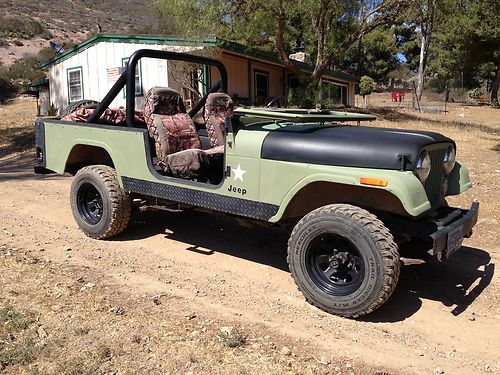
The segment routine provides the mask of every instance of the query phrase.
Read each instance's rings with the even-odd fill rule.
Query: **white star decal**
[[[240,179],[243,183],[243,175],[247,172],[244,170],[242,170],[240,165],[239,163],[236,169],[234,169],[234,180]]]

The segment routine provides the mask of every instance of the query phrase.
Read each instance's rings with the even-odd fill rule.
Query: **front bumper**
[[[437,227],[436,231],[429,236],[433,239],[433,247],[428,253],[441,261],[448,259],[454,252],[460,248],[464,237],[467,238],[471,236],[473,227],[477,223],[479,207],[479,203],[474,202],[469,210],[456,209],[448,213],[444,216],[434,220]]]

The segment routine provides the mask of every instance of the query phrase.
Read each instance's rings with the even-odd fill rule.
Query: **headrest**
[[[170,115],[174,115],[178,113],[186,113],[186,110],[184,104],[180,95],[177,91],[167,87],[152,87],[146,95],[145,103],[145,111],[150,112],[146,110],[148,106],[151,108],[151,114]]]
[[[206,102],[205,107],[208,112],[217,111],[222,109],[225,110],[233,110],[233,102],[231,98],[228,94],[222,93],[212,93],[208,95]]]

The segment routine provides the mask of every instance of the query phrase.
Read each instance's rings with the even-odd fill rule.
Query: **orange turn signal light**
[[[388,184],[388,180],[386,179],[381,179],[365,177],[361,177],[360,179],[360,183],[366,185],[378,186],[382,187],[386,187]]]

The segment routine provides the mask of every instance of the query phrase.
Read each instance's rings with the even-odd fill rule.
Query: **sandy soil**
[[[279,345],[245,346],[252,351],[245,362],[227,347],[220,349],[225,355],[226,351],[250,366],[270,353],[277,353],[271,361],[239,371],[253,373],[255,368],[262,368],[264,373],[355,373],[474,374],[500,373],[500,281],[495,268],[500,260],[499,236],[500,202],[496,193],[500,171],[499,134],[494,127],[500,112],[476,107],[479,112],[487,110],[495,120],[486,128],[463,125],[439,116],[420,118],[414,113],[383,113],[382,120],[372,125],[436,130],[456,140],[459,159],[465,162],[475,183],[474,187],[460,197],[451,198],[450,203],[467,208],[474,199],[481,203],[480,218],[473,237],[465,240],[463,248],[446,263],[407,265],[403,269],[397,290],[387,303],[374,314],[360,320],[349,320],[324,313],[306,303],[292,281],[285,260],[287,233],[275,228],[242,226],[233,218],[191,211],[180,213],[143,212],[135,214],[127,231],[111,241],[91,240],[79,231],[72,217],[68,199],[71,176],[33,176],[31,160],[20,153],[27,141],[15,145],[19,132],[28,125],[34,104],[15,103],[0,109],[0,194],[0,236],[1,266],[10,271],[0,274],[0,282],[29,296],[30,291],[16,275],[26,274],[34,294],[37,288],[34,273],[50,270],[52,287],[74,282],[81,276],[97,285],[96,295],[111,299],[120,297],[131,314],[125,314],[118,325],[110,314],[90,315],[92,307],[81,302],[77,295],[57,302],[23,298],[0,291],[0,305],[8,303],[25,308],[36,303],[38,309],[49,309],[55,304],[65,311],[61,319],[76,318],[96,324],[97,338],[112,341],[118,336],[128,337],[142,324],[147,325],[164,347],[166,338],[161,335],[162,323],[194,314],[199,321],[213,321],[220,325],[240,326],[253,340],[260,336]],[[155,351],[155,359],[148,359],[149,372],[159,371],[169,359]],[[119,373],[132,373],[133,365],[115,360],[113,364]],[[152,296],[158,296],[165,308],[158,317],[151,305]],[[293,354],[293,365],[281,361],[290,354],[280,345],[287,345]],[[12,259],[24,259],[21,267],[32,268],[12,270]],[[125,345],[120,354],[129,361],[130,345]],[[212,373],[215,367],[198,368],[199,372]],[[31,265],[34,258],[46,266]],[[271,367],[270,363],[284,363],[281,367]],[[117,300],[105,302],[113,308]],[[49,314],[42,319],[55,319]]]

